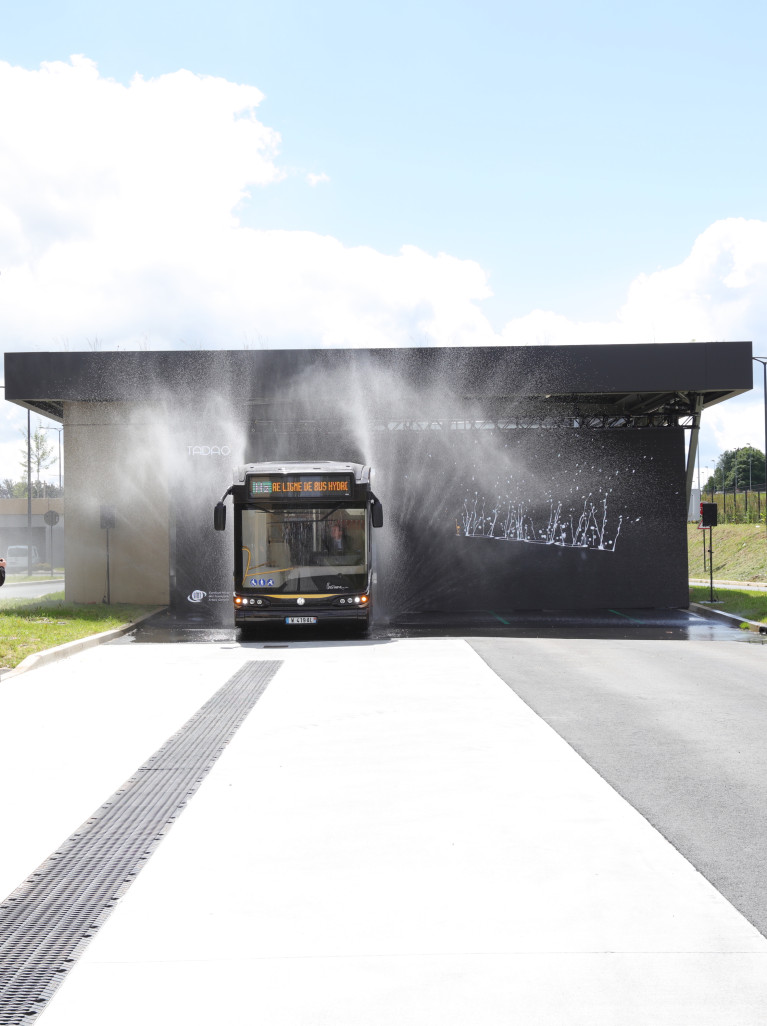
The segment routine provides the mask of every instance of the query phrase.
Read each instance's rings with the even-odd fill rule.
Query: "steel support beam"
[[[703,406],[703,395],[695,394],[690,397],[693,401],[692,422],[687,458],[686,477],[686,498],[688,511],[691,496],[691,492],[698,447],[701,414]]]

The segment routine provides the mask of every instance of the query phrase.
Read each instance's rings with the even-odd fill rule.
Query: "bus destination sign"
[[[250,500],[266,499],[272,501],[334,499],[350,499],[353,494],[352,476],[344,474],[310,475],[284,474],[286,475],[247,475],[247,495]]]

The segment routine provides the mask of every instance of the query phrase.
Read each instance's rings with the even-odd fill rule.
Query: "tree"
[[[728,491],[765,490],[765,461],[764,452],[747,444],[739,448],[726,451],[719,457],[716,468],[704,487],[704,491]]]
[[[15,482],[10,479],[6,479],[0,482],[0,498],[27,498],[27,482],[26,477]],[[63,488],[45,481],[36,481],[32,480],[32,498],[55,498],[64,495]]]
[[[40,483],[40,474],[55,462],[55,450],[44,431],[40,421],[31,436],[28,444],[27,433],[22,430],[23,445],[21,449],[22,457],[20,464],[24,472],[24,480],[26,481],[28,466],[28,450],[29,448],[29,458],[35,479],[32,492],[34,497],[42,497],[47,489]],[[26,496],[26,483],[23,490]]]

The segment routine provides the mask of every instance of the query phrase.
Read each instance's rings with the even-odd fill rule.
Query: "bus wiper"
[[[309,511],[303,510],[293,515],[287,510],[280,520],[275,519],[273,510],[264,510],[260,507],[256,507],[260,511],[272,513],[272,522],[280,524],[316,524],[321,523],[328,519],[332,514],[340,510],[347,508],[344,504],[330,508],[324,516],[316,518],[310,514],[314,512],[318,510]]]

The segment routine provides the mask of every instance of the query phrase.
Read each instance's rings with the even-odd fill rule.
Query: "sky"
[[[295,0],[117,1],[31,0],[23,5],[0,0],[0,347],[5,351],[413,345],[511,345],[753,340],[755,355],[767,355],[767,163],[765,43],[767,12],[751,1],[644,3],[390,0],[385,4]],[[764,448],[762,376],[758,366],[754,392],[704,413],[701,435],[702,476],[723,450],[750,443]],[[18,477],[23,410],[0,403],[0,479]]]

